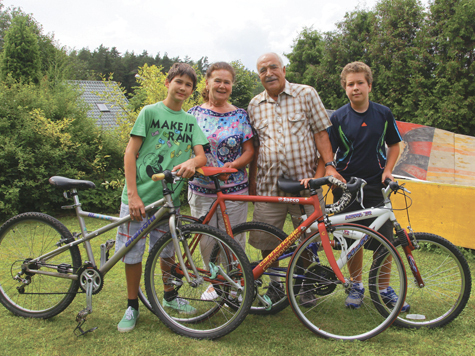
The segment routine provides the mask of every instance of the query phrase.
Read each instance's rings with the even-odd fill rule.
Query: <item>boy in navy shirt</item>
[[[345,66],[341,74],[341,84],[350,102],[334,112],[330,119],[332,124],[328,131],[333,150],[336,154],[335,161],[336,169],[347,182],[352,176],[365,179],[368,184],[364,187],[364,197],[363,206],[368,207],[379,205],[383,200],[381,189],[386,179],[394,180],[392,172],[399,155],[399,142],[402,140],[394,118],[390,109],[382,105],[370,101],[369,96],[372,86],[372,73],[370,67],[361,62],[352,62]],[[354,283],[344,305],[350,308],[359,308],[362,303],[365,290],[360,272],[362,268],[364,250],[360,249],[348,263],[349,271]],[[389,279],[382,283],[380,291],[383,301],[388,305],[395,305],[398,297],[390,286]],[[391,222],[387,221],[379,230],[389,241],[393,241],[393,230]],[[362,209],[359,202],[355,201],[344,210],[347,212]],[[335,202],[341,197],[341,190],[336,189],[333,193]],[[362,220],[361,224],[369,226],[374,219]],[[371,244],[366,248],[376,250],[380,244]],[[401,312],[409,311],[409,305],[405,302]],[[390,264],[387,272],[390,276]]]

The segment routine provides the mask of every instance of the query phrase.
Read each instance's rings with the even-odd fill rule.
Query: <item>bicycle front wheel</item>
[[[173,244],[171,234],[167,233],[159,239],[152,249],[147,260],[145,274],[145,283],[148,299],[155,313],[165,325],[180,335],[200,339],[214,339],[224,336],[239,326],[249,312],[253,296],[253,277],[249,262],[244,252],[237,242],[221,231],[213,227],[197,224],[193,224],[182,227],[178,232],[183,249],[190,248],[190,257],[183,255],[185,267],[192,279],[191,283],[187,282],[176,254],[170,253],[168,244]],[[204,297],[205,292],[211,284],[216,294],[212,298]],[[201,251],[211,251],[210,255],[202,255]]]
[[[0,227],[0,302],[9,310],[16,315],[24,317],[41,318],[50,318],[62,312],[73,300],[79,288],[79,280],[72,275],[81,265],[81,257],[78,247],[74,246],[54,257],[34,262],[29,262],[40,256],[74,240],[70,232],[61,222],[50,216],[39,213],[24,213],[11,218]],[[41,274],[42,272],[51,274]]]
[[[410,307],[408,311],[399,315],[393,324],[402,327],[414,328],[427,327],[432,328],[444,326],[456,318],[464,309],[469,299],[471,290],[471,273],[467,262],[462,253],[449,241],[437,235],[426,233],[414,233],[419,247],[411,252],[424,283],[423,287],[418,285],[416,280],[412,276],[410,263],[403,256],[409,280],[406,301]],[[404,252],[399,241],[394,244],[402,256]]]
[[[333,247],[331,251],[345,279],[345,283],[341,282],[333,271],[328,258],[321,245],[319,232],[311,236],[298,247],[290,263],[287,278],[287,292],[293,311],[302,323],[313,332],[325,338],[348,340],[365,340],[377,335],[386,329],[396,318],[402,306],[406,292],[406,277],[403,264],[395,248],[382,235],[366,227],[352,224],[332,225],[329,231]],[[387,287],[389,281],[396,294],[400,297],[394,305],[388,306],[375,298],[379,291]],[[354,296],[349,298],[354,283],[358,278],[358,273],[364,286],[362,293],[356,295],[359,299],[359,307],[356,306]],[[375,251],[364,251],[358,255],[356,250],[347,250],[345,241],[352,243],[352,238],[360,239],[355,249],[369,248]],[[375,306],[376,302],[388,312],[383,316]],[[358,256],[363,260],[359,265],[355,261]],[[347,259],[350,259],[352,270],[350,271]]]

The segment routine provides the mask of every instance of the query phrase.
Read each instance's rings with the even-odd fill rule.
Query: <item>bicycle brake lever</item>
[[[360,204],[363,209],[365,209],[365,207],[363,203],[364,199],[364,192],[363,190],[364,186],[363,184],[360,188],[360,190],[357,195],[356,199]]]

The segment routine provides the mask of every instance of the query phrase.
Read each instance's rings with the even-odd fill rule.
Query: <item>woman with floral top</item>
[[[238,172],[228,175],[221,176],[221,187],[224,194],[248,194],[248,177],[245,166],[253,159],[254,149],[252,138],[253,134],[246,111],[232,105],[229,101],[235,77],[235,72],[232,66],[225,62],[215,62],[208,68],[206,75],[206,86],[202,93],[204,104],[191,108],[188,112],[196,117],[198,123],[208,140],[210,145],[204,148],[207,159],[207,166],[235,168]],[[216,197],[214,183],[206,177],[198,177],[189,182],[189,188],[188,197],[192,215],[198,217],[205,216]],[[226,202],[227,211],[232,227],[247,220],[247,202]],[[209,224],[225,231],[224,221],[219,210],[213,217]],[[201,299],[210,300],[218,297],[211,284],[208,289],[202,294]],[[208,264],[211,251],[201,250],[202,254],[206,264]],[[234,237],[245,248],[245,235]],[[200,244],[204,247],[208,244]]]

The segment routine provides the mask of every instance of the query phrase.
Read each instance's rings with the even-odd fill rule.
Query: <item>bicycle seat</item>
[[[289,178],[278,177],[278,186],[283,192],[295,194],[303,190],[308,189],[302,184],[297,180],[287,179]],[[317,189],[326,184],[328,184],[328,180],[327,177],[321,177],[323,178],[313,179],[309,184],[312,189]]]
[[[283,191],[287,193],[291,193],[295,194],[301,191],[306,189],[303,184],[300,184],[300,182],[291,179],[280,177],[278,179],[278,187]]]
[[[228,174],[237,172],[238,170],[234,168],[218,167],[209,167],[203,166],[205,167],[198,168],[197,167],[196,172],[201,174],[204,176],[210,176],[222,174]]]
[[[54,176],[49,178],[49,182],[54,186],[64,189],[71,189],[75,188],[82,189],[87,189],[96,188],[95,184],[93,182],[85,180],[80,180],[67,178],[59,176]]]

